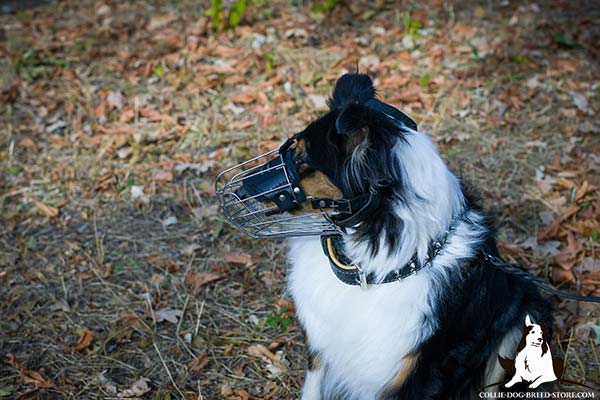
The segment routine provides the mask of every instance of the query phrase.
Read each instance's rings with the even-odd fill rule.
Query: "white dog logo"
[[[528,314],[525,320],[525,329],[517,350],[517,355],[514,362],[515,374],[509,382],[505,386],[509,388],[518,383],[523,382],[529,383],[529,388],[534,389],[544,383],[556,381],[558,378],[555,373],[553,361],[545,331],[541,326],[532,322]]]

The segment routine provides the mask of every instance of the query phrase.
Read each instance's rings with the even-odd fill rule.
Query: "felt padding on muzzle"
[[[253,196],[260,201],[271,201],[275,203],[281,212],[285,212],[297,207],[298,204],[306,200],[306,196],[300,187],[296,185],[300,178],[294,163],[292,152],[287,151],[278,158],[272,160],[262,166],[252,175],[246,178],[242,182],[242,188],[237,194]]]

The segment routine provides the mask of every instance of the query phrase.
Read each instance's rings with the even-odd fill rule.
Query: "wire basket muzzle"
[[[249,236],[257,238],[326,235],[339,233],[339,229],[331,220],[328,214],[322,210],[313,210],[305,201],[311,199],[304,192],[298,183],[300,178],[292,160],[292,153],[287,151],[282,153],[276,149],[222,171],[216,178],[215,191],[225,217],[240,230]]]

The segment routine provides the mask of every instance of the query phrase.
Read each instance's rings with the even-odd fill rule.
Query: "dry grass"
[[[588,181],[591,188],[578,203],[582,212],[561,225],[579,227],[573,237],[581,246],[576,257],[592,259],[591,271],[574,271],[582,279],[597,270],[598,241],[590,235],[597,223],[587,210],[598,210],[598,67],[597,63],[598,15],[589,4],[533,6],[522,1],[507,7],[471,3],[403,5],[338,4],[332,13],[312,19],[309,8],[277,1],[254,7],[236,32],[208,33],[202,9],[193,1],[155,1],[135,2],[64,1],[0,17],[0,201],[0,356],[10,355],[0,367],[0,398],[112,398],[141,378],[147,378],[151,389],[143,398],[200,398],[204,399],[297,398],[305,367],[304,341],[284,291],[285,269],[282,243],[247,239],[222,220],[211,192],[213,176],[222,167],[242,159],[299,129],[316,114],[314,97],[328,94],[335,79],[344,69],[353,70],[356,60],[378,80],[382,97],[402,106],[437,142],[446,160],[480,189],[486,204],[497,215],[505,254],[539,274],[556,273],[559,263],[522,245],[544,227],[539,213],[564,210],[558,200]],[[557,301],[556,343],[567,359],[567,377],[600,384],[599,347],[590,328],[600,320],[598,306]],[[414,52],[402,49],[404,11],[426,26]],[[551,178],[571,180],[575,189],[553,185],[551,193],[539,191],[540,166]],[[188,272],[218,274],[221,279],[195,288]],[[233,97],[247,90],[267,95],[231,106]],[[577,109],[571,92],[583,93],[588,110]],[[273,359],[256,357],[257,344],[271,349]],[[161,312],[181,311],[175,323],[161,320]],[[110,93],[123,95],[123,104],[111,108]],[[132,199],[131,186],[144,186],[143,198]],[[82,343],[84,327],[94,335],[91,343]],[[181,163],[194,163],[197,169],[177,170]],[[409,80],[385,84],[392,75]],[[287,317],[293,319],[283,332],[280,326]],[[176,224],[164,226],[169,217],[176,217]],[[200,201],[194,197],[193,184],[200,192]],[[567,244],[567,235],[553,238]],[[588,294],[596,286],[581,286]],[[262,85],[277,76],[274,85]],[[562,284],[570,291],[577,285]]]

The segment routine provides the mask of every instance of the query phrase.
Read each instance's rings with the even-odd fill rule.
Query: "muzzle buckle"
[[[337,213],[352,214],[352,202],[348,199],[342,199],[320,198],[310,198],[311,204],[314,209],[332,209],[332,211]]]

